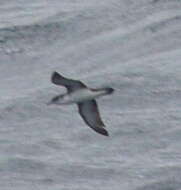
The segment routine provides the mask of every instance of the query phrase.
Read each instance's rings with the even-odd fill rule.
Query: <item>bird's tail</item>
[[[106,89],[105,87],[106,94],[112,94],[114,91],[114,89],[109,87],[107,87]]]

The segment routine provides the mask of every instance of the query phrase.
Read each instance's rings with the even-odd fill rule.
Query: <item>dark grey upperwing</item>
[[[84,84],[80,81],[76,80],[68,79],[62,76],[58,73],[57,72],[53,72],[52,76],[51,77],[51,82],[57,85],[60,85],[66,87],[69,93],[74,91],[78,89],[85,88],[86,88],[86,85]]]
[[[81,103],[78,103],[78,106],[79,112],[82,117],[87,125],[91,127],[92,129],[101,134],[107,136],[109,136],[108,132],[103,128],[105,127],[100,117],[97,104],[95,100],[88,100],[90,101],[85,101]]]

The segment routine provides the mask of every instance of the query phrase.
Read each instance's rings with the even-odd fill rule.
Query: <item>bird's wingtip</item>
[[[61,76],[60,75],[58,72],[54,71],[53,70],[51,77],[52,81],[54,78]]]
[[[63,78],[63,76],[61,76],[58,72],[54,71],[51,76],[51,82],[58,85],[60,84],[60,80],[64,79]]]
[[[105,136],[109,136],[109,134],[107,130],[101,127],[98,127],[93,129],[100,134],[104,135]]]
[[[109,133],[107,131],[102,135],[109,137]]]

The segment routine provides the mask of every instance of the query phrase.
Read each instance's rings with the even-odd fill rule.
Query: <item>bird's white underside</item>
[[[61,104],[66,104],[77,103],[93,99],[106,94],[106,91],[105,90],[93,91],[92,91],[88,89],[81,89],[79,90],[78,90],[69,94],[67,94],[61,99],[60,99],[58,103]]]

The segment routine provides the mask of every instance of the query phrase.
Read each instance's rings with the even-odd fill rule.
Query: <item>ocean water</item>
[[[34,0],[27,2],[20,0],[2,0],[0,8],[0,143],[0,189],[5,190],[121,190],[181,190],[181,184],[181,56],[181,2],[177,0],[106,0],[102,1],[68,0]],[[51,84],[50,77],[54,70],[65,76],[83,81],[87,85],[92,87],[111,86],[116,90],[112,96],[106,96],[98,99],[99,111],[111,137],[106,137],[99,135],[85,125],[78,113],[76,105],[64,106],[47,106],[46,103],[54,96],[65,92],[65,89]]]

